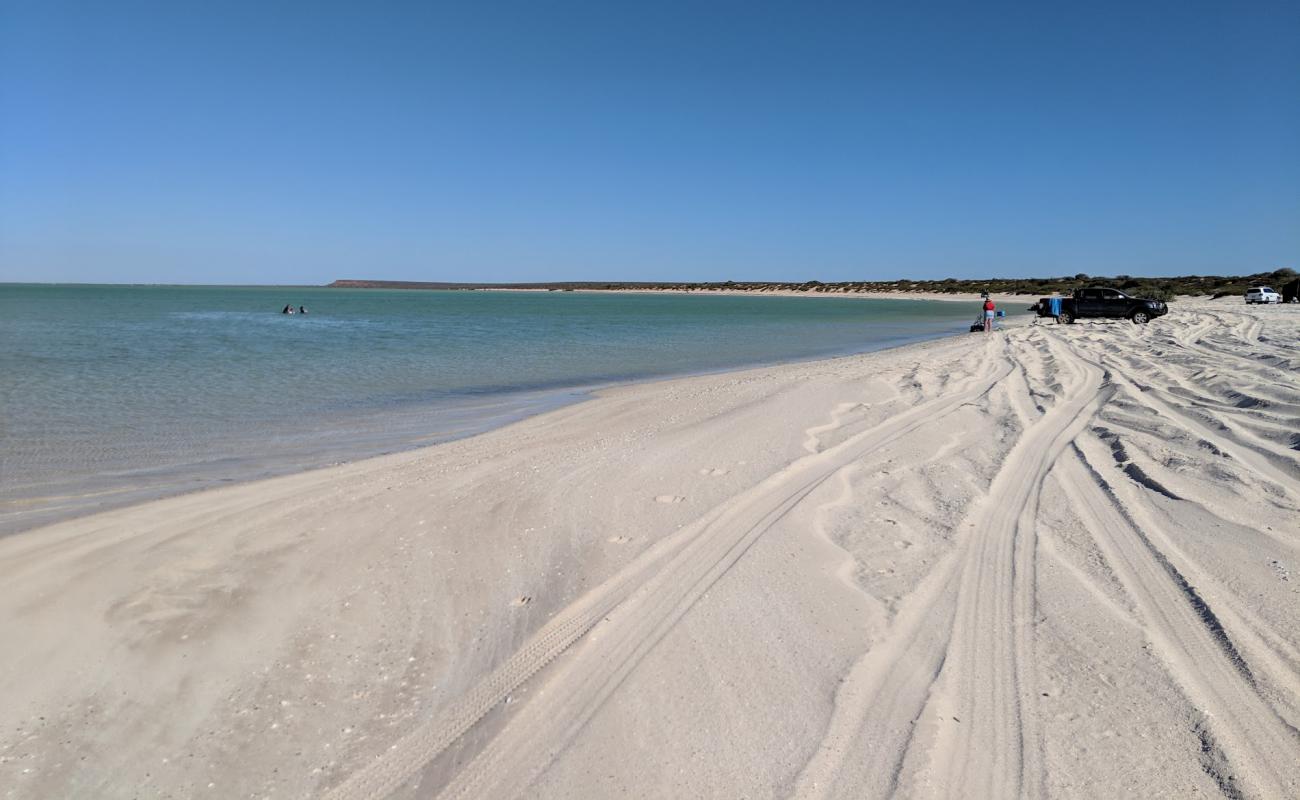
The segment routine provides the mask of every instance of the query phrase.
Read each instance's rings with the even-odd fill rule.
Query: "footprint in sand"
[[[511,605],[517,607],[525,606],[531,603],[533,598],[530,596],[521,596],[511,601]]]
[[[607,539],[607,542],[617,544],[625,544],[630,541],[630,537],[624,536],[612,536]]]
[[[728,474],[729,470],[722,468],[702,468],[698,470],[698,474],[708,476],[720,476]]]
[[[659,495],[654,498],[656,502],[667,504],[674,504],[683,502],[686,498],[684,496],[672,495]]]

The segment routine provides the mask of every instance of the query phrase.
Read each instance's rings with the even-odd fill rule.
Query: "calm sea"
[[[277,474],[469,435],[582,397],[592,387],[618,382],[871,350],[963,331],[976,314],[975,305],[901,300],[626,294],[407,291],[272,287],[65,286],[0,284],[0,532],[11,532],[67,516],[226,482]],[[289,303],[308,306],[306,316],[279,313]]]

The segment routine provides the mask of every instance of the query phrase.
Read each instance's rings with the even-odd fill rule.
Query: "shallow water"
[[[853,298],[325,289],[321,288],[0,285],[0,532],[13,531],[70,515],[219,483],[276,474],[468,435],[579,398],[593,386],[649,377],[693,373],[870,350],[963,331],[976,314],[974,304]],[[286,302],[309,307],[307,316],[279,314]]]

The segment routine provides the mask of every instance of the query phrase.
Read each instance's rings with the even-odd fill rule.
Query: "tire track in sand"
[[[1138,610],[1149,640],[1190,702],[1205,713],[1214,744],[1221,749],[1240,777],[1212,773],[1228,795],[1240,796],[1243,787],[1252,796],[1264,798],[1300,797],[1300,737],[1255,690],[1248,668],[1210,610],[1183,577],[1129,518],[1082,448],[1077,447],[1061,461],[1061,485]],[[1092,448],[1104,452],[1104,446],[1098,441]]]
[[[979,513],[961,580],[953,633],[936,706],[954,721],[940,727],[931,756],[931,773],[936,789],[950,797],[1042,797],[1041,737],[1035,713],[1033,641],[1035,606],[1036,515],[1043,482],[1057,459],[1090,422],[1106,399],[1103,370],[1081,358],[1068,347],[1061,347],[1061,363],[1074,374],[1065,398],[1026,432],[1002,466]]]
[[[885,445],[983,395],[1012,368],[1006,359],[996,359],[992,340],[984,346],[984,366],[962,389],[923,403],[833,447],[802,458],[726,502],[647,551],[613,577],[556,615],[509,658],[426,724],[399,740],[389,751],[357,771],[322,796],[328,800],[349,800],[387,796],[423,769],[524,682],[592,631],[586,642],[542,690],[533,695],[487,746],[451,780],[440,796],[453,797],[481,793],[504,797],[521,790],[573,736],[631,669],[673,624],[772,524],[824,480],[872,450]]]
[[[1034,535],[1033,527],[1041,485],[1056,458],[1091,419],[1101,402],[1102,371],[1073,358],[1062,358],[1072,378],[1061,399],[1027,428],[1006,458],[961,543],[930,572],[900,610],[886,638],[871,648],[852,668],[837,694],[833,716],[820,746],[797,780],[793,797],[889,796],[896,791],[899,772],[917,722],[941,671],[949,683],[962,730],[933,751],[931,762],[950,794],[962,796],[1009,797],[1038,794],[1037,728],[1021,712],[1022,698],[1031,693]]]
[[[1179,531],[1169,529],[1169,523],[1140,500],[1142,496],[1155,490],[1142,481],[1134,479],[1117,483],[1105,482],[1103,487],[1133,529],[1139,531],[1150,548],[1181,579],[1190,583],[1199,597],[1198,602],[1213,607],[1216,620],[1249,662],[1252,674],[1270,684],[1275,711],[1289,728],[1300,729],[1300,696],[1285,688],[1300,685],[1300,650],[1243,601],[1239,588],[1230,587],[1181,548]],[[1195,499],[1182,499],[1211,517],[1255,528],[1258,535],[1270,538],[1275,546],[1295,554],[1297,546],[1294,536],[1253,525],[1248,518],[1221,509],[1213,510]],[[1225,411],[1209,405],[1199,405],[1207,414],[1204,432],[1215,440],[1204,439],[1226,456],[1241,449],[1231,442],[1214,436],[1214,431],[1232,431],[1224,419]],[[1177,407],[1174,397],[1197,404],[1196,400],[1169,393],[1169,385],[1192,386],[1188,381],[1167,363],[1142,360],[1149,367],[1139,371],[1152,380],[1154,375],[1165,382],[1164,392],[1170,397],[1168,404]],[[1158,391],[1130,384],[1122,374],[1114,375],[1118,388],[1128,388],[1134,400],[1171,419],[1178,416],[1159,399]],[[1261,485],[1294,486],[1285,476],[1260,474],[1259,463],[1267,470],[1267,463],[1237,459],[1238,466],[1255,472]],[[1093,353],[1094,363],[1105,368],[1101,361],[1111,354]],[[1094,442],[1092,435],[1079,438],[1075,445]],[[1106,425],[1121,428],[1111,419]],[[1132,365],[1132,357],[1123,362]],[[1209,327],[1219,327],[1213,320]]]
[[[1216,431],[1209,422],[1164,396],[1165,392],[1161,388],[1115,372],[1114,379],[1117,384],[1128,389],[1133,399],[1167,418],[1179,421],[1192,432],[1254,471],[1260,479],[1267,480],[1283,496],[1295,497],[1296,493],[1292,487],[1300,480],[1300,470],[1288,450],[1252,435],[1240,432],[1221,415],[1213,418],[1218,427]],[[1105,364],[1105,353],[1096,353],[1096,363]]]
[[[769,528],[823,482],[871,452],[981,396],[1011,371],[1011,363],[990,361],[973,387],[922,405],[841,444],[798,461],[727,504],[724,512],[595,630],[565,669],[545,686],[545,702],[530,703],[438,796],[443,798],[517,796],[583,726],[642,659],[712,585],[727,572]]]

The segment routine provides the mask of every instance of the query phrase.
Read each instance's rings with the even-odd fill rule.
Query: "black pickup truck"
[[[1163,301],[1131,297],[1118,289],[1108,288],[1075,289],[1071,297],[1043,298],[1029,308],[1041,317],[1055,317],[1059,323],[1070,323],[1083,318],[1129,319],[1138,324],[1145,324],[1154,318],[1168,314],[1168,306]]]

